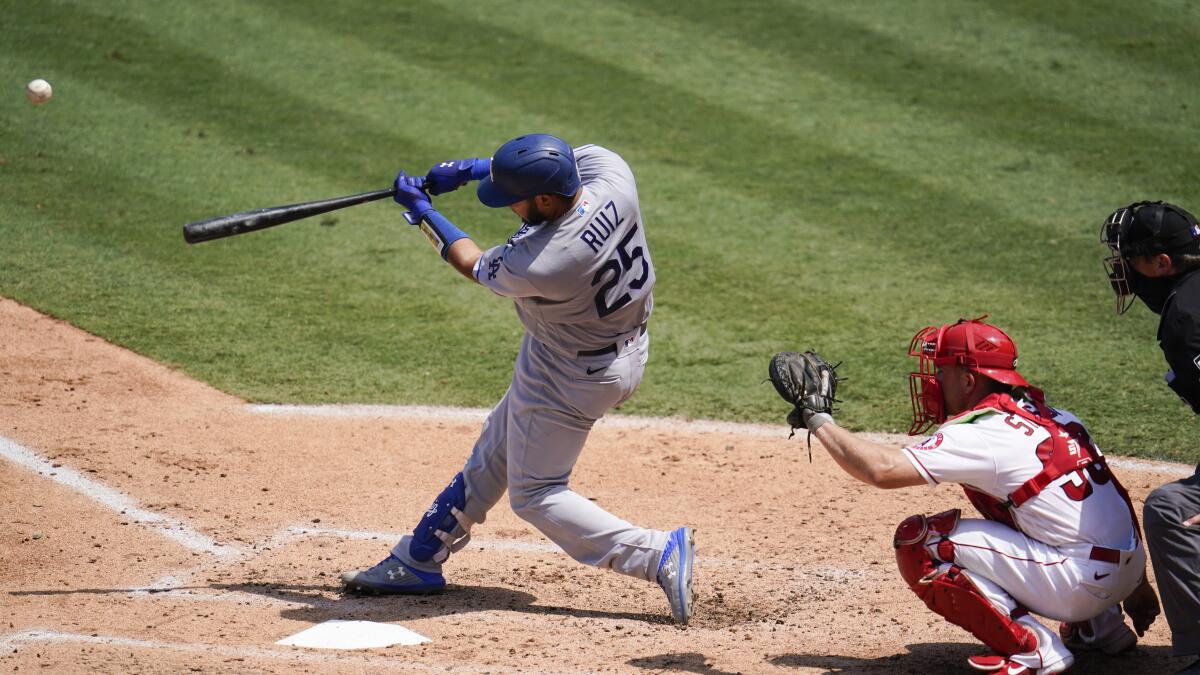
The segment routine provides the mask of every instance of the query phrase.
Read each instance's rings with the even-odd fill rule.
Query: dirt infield
[[[664,529],[688,523],[697,529],[697,613],[687,630],[671,626],[665,598],[656,586],[576,564],[501,505],[475,532],[476,540],[448,566],[448,592],[424,598],[351,598],[339,592],[339,571],[373,564],[420,516],[431,498],[460,467],[479,429],[478,412],[254,407],[9,300],[0,300],[0,608],[0,672],[379,672],[395,670],[490,672],[968,672],[963,659],[982,650],[968,635],[927,611],[896,575],[890,540],[895,524],[906,515],[968,505],[952,487],[882,492],[851,481],[817,446],[810,466],[800,437],[787,441],[786,429],[614,420],[597,425],[573,477],[573,488],[633,522]],[[282,647],[275,642],[331,618],[398,623],[431,639],[423,645],[352,651]],[[1078,655],[1078,672],[1163,673],[1183,665],[1168,658],[1167,629],[1160,618],[1132,656]],[[1155,486],[1178,477],[1178,466],[1118,463],[1117,472],[1139,502]]]

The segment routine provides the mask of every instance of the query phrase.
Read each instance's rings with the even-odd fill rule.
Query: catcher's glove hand
[[[773,355],[769,365],[769,378],[781,397],[793,406],[793,410],[787,415],[787,420],[792,429],[807,428],[810,417],[817,413],[833,414],[839,379],[836,370],[841,364],[832,365],[817,353],[808,350],[804,353],[782,352]]]

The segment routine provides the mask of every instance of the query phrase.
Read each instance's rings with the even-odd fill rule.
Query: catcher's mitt
[[[807,420],[813,413],[833,414],[836,401],[836,392],[839,379],[836,370],[841,364],[832,365],[817,353],[808,350],[804,353],[782,352],[773,355],[769,365],[769,378],[781,397],[793,406],[793,410],[787,415],[787,420],[792,429],[807,428]]]

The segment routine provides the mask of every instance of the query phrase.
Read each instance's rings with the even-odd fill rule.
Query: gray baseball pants
[[[1172,632],[1173,655],[1179,656],[1200,654],[1200,525],[1183,526],[1182,521],[1200,513],[1200,464],[1196,473],[1189,478],[1164,485],[1154,490],[1146,499],[1143,516],[1146,538],[1165,615]]]
[[[669,533],[635,526],[611,514],[568,487],[570,475],[595,421],[632,395],[639,384],[648,358],[649,334],[635,335],[614,354],[583,357],[559,353],[526,334],[521,345],[510,388],[490,413],[462,473],[466,484],[465,515],[478,524],[508,489],[510,505],[518,516],[530,523],[575,560],[653,582]],[[406,536],[392,551],[407,564],[427,571],[439,568],[434,562],[417,563],[409,556]]]

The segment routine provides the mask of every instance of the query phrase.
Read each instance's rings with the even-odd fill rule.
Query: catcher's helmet
[[[1132,305],[1134,298],[1130,276],[1129,260],[1137,256],[1163,253],[1196,252],[1200,247],[1200,224],[1192,214],[1177,206],[1159,201],[1155,202],[1141,201],[1116,210],[1106,219],[1101,228],[1101,242],[1109,247],[1111,255],[1103,260],[1106,273],[1117,297],[1117,313],[1124,313]]]
[[[986,315],[977,319],[959,321],[941,326],[929,326],[918,331],[910,344],[909,355],[919,359],[917,371],[910,373],[910,392],[913,408],[913,422],[908,434],[917,434],[935,424],[946,421],[945,405],[940,384],[936,379],[936,366],[955,365],[1007,385],[1026,387],[1029,383],[1016,371],[1018,358],[1016,345],[1008,335],[998,328],[982,321]]]
[[[569,145],[561,139],[547,134],[532,134],[516,138],[503,144],[493,156],[489,176],[481,181],[476,191],[480,202],[489,207],[501,207],[542,194],[557,194],[569,198],[579,190],[580,180],[573,153]]]

